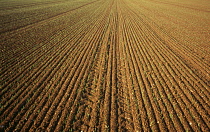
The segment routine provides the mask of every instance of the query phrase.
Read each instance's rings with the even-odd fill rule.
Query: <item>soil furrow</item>
[[[46,131],[110,131],[115,132],[138,131],[209,131],[210,127],[209,82],[209,39],[209,15],[206,11],[210,2],[206,0],[199,1],[195,0],[185,0],[181,1],[171,0],[119,0],[75,0],[71,1],[61,0],[49,0],[45,1],[37,0],[26,1],[22,0],[1,0],[0,5],[1,18],[0,23],[2,23],[0,39],[0,132],[21,131],[41,132]]]

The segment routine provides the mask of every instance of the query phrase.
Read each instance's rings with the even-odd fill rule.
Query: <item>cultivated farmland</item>
[[[210,131],[210,0],[204,0],[0,0],[0,7],[0,123],[0,131],[41,131],[80,131],[87,132],[100,131],[104,132],[109,131],[129,132],[146,131]]]

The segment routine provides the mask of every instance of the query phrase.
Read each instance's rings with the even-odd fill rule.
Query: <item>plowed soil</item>
[[[210,131],[210,0],[204,0],[88,0],[44,0],[0,0],[0,7],[0,113],[0,131],[10,132],[15,131],[59,131],[81,131],[85,132],[102,131],[136,132],[141,131]]]

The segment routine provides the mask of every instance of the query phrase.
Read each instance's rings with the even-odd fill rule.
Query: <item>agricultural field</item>
[[[59,132],[75,131],[82,132],[105,132],[109,131],[116,132],[164,131],[183,131],[210,132],[210,0],[204,0],[0,0],[0,131],[10,132],[27,131],[50,132],[54,131]]]

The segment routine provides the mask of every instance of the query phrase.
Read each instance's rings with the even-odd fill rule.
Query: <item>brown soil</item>
[[[210,88],[210,18],[209,1],[187,0],[182,1],[174,0],[84,0],[67,1],[63,0],[33,1],[11,1],[1,0],[0,5],[1,20],[0,39],[1,66],[0,75],[0,120],[0,131],[90,131],[161,131],[210,131],[210,107],[209,102]]]

